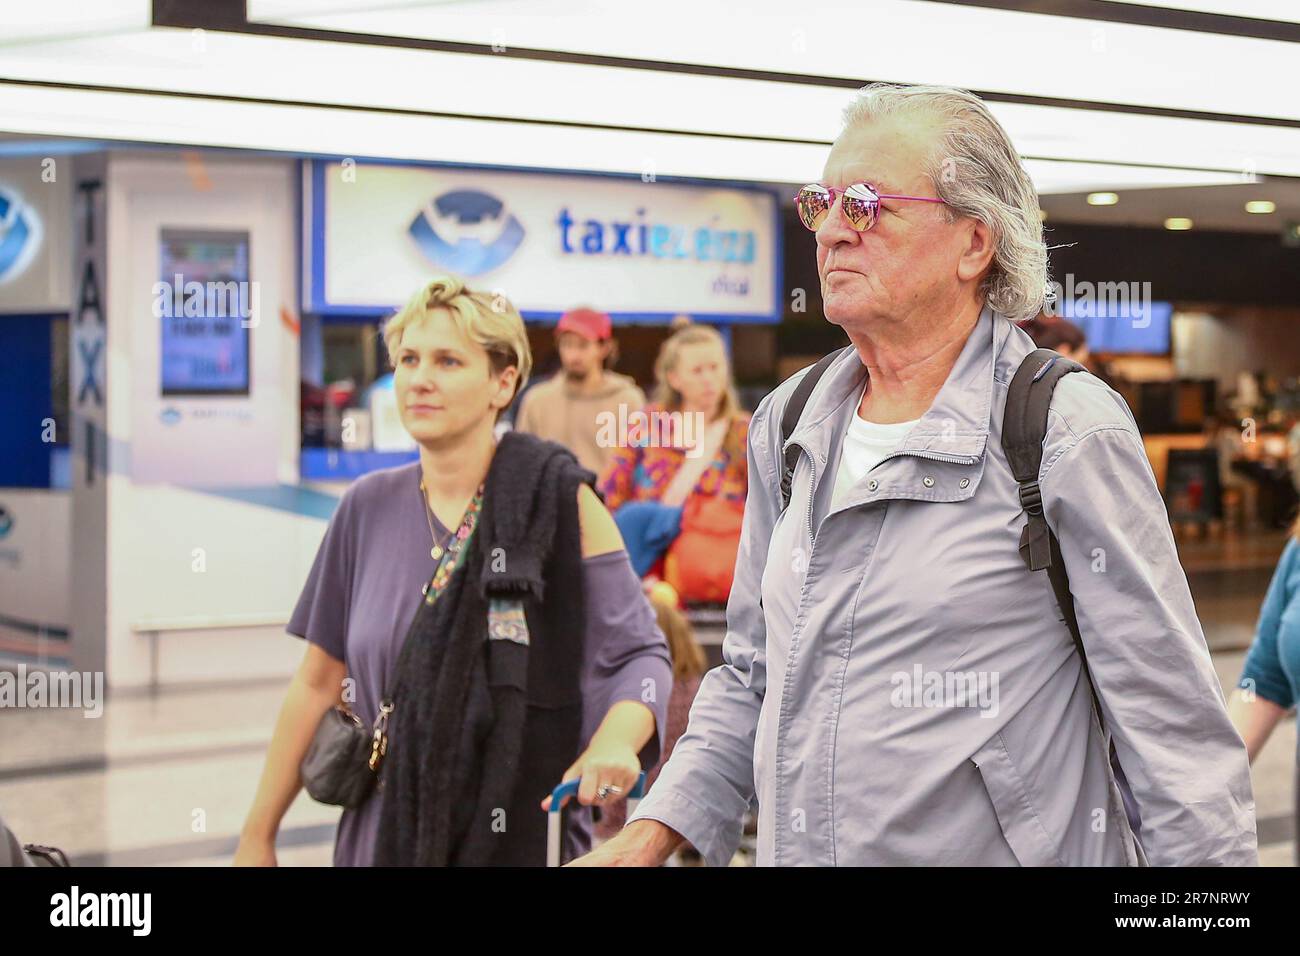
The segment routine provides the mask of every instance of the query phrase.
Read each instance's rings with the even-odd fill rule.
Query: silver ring
[[[620,795],[624,792],[623,788],[610,784],[605,784],[598,788],[597,795],[599,799],[604,800],[611,794]]]

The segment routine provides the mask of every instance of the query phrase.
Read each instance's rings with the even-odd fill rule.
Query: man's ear
[[[990,266],[995,252],[992,229],[985,223],[974,219],[968,219],[965,223],[966,241],[957,265],[957,274],[962,281],[973,281],[983,274]]]

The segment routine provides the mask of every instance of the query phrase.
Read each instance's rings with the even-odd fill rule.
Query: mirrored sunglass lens
[[[856,229],[863,230],[870,228],[874,223],[879,207],[879,199],[877,194],[867,186],[856,184],[846,191],[843,200],[843,208],[845,216]]]
[[[814,230],[822,223],[831,206],[830,196],[823,187],[807,186],[800,191],[797,204],[801,219],[806,228]]]

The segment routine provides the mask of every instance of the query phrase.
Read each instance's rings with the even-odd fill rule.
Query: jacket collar
[[[996,360],[1012,331],[1012,323],[985,305],[950,374],[932,404],[898,450],[978,460],[983,454],[989,437]],[[827,369],[811,396],[799,423],[788,442],[801,445],[822,465],[826,462],[829,450],[841,439],[847,417],[844,405],[859,395],[868,374],[855,349],[850,348]]]

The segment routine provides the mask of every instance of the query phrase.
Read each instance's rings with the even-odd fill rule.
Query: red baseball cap
[[[612,325],[610,317],[606,314],[589,308],[576,308],[565,313],[560,319],[555,328],[555,335],[565,332],[573,332],[593,341],[602,341],[612,337]]]

